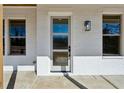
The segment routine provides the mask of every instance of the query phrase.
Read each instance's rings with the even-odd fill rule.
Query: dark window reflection
[[[113,37],[115,36],[104,36],[103,41],[103,53],[106,54],[119,54],[119,48],[120,50],[119,45],[119,37],[117,36]]]
[[[10,54],[13,55],[21,55],[26,54],[26,44],[25,33],[26,35],[25,28],[25,20],[10,20],[9,23],[9,27],[10,33],[9,31],[10,35]]]
[[[53,32],[56,33],[67,33],[68,31],[68,19],[53,19]]]
[[[120,24],[118,23],[103,23],[103,33],[106,34],[119,34],[120,32]]]
[[[25,36],[25,20],[10,20],[10,36]]]
[[[67,49],[68,47],[68,36],[66,35],[53,35],[53,49]]]
[[[103,35],[104,33],[103,40],[103,54],[105,55],[109,55],[107,54],[112,55],[120,55],[120,35],[119,37],[120,33],[121,29],[120,31],[121,25],[120,27],[121,24],[120,23],[121,21],[120,16],[116,15],[106,15],[104,16],[103,17]],[[105,34],[108,34],[106,37]]]
[[[25,52],[25,39],[23,38],[11,38],[11,43],[10,41],[11,45],[10,47],[11,51],[11,54],[17,54],[15,55],[21,54],[25,54],[26,50]]]

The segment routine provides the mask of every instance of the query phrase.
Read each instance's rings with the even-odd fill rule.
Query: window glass
[[[119,34],[120,32],[120,24],[118,23],[103,23],[103,33],[106,34]]]
[[[68,19],[53,19],[53,32],[56,33],[68,33]]]
[[[104,15],[103,18],[103,55],[120,55],[120,33],[121,29],[120,31],[121,25],[120,23],[121,21],[119,14],[118,16],[116,15]]]
[[[56,66],[67,66],[68,64],[68,52],[53,52],[53,65]]]
[[[10,54],[13,55],[22,55],[26,54],[26,43],[25,34],[26,36],[25,27],[25,20],[10,20],[9,23],[9,28],[10,32],[9,30],[10,38]]]
[[[66,35],[53,35],[53,49],[67,49],[68,47],[68,36]]]
[[[10,20],[10,36],[25,36],[25,20]]]
[[[119,54],[119,37],[117,36],[113,37],[115,36],[110,37],[112,36],[104,36],[103,41],[103,48],[104,52],[103,50],[104,54]]]

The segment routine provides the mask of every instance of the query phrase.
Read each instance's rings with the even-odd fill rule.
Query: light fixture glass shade
[[[90,31],[91,29],[91,21],[87,20],[88,21],[84,21],[85,32],[86,31]]]

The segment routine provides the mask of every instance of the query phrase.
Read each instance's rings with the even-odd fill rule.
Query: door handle
[[[71,50],[69,45],[68,48],[69,53]]]

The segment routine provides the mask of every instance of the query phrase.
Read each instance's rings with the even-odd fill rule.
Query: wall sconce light
[[[90,31],[91,29],[91,21],[88,20],[84,21],[85,32],[86,31]]]

